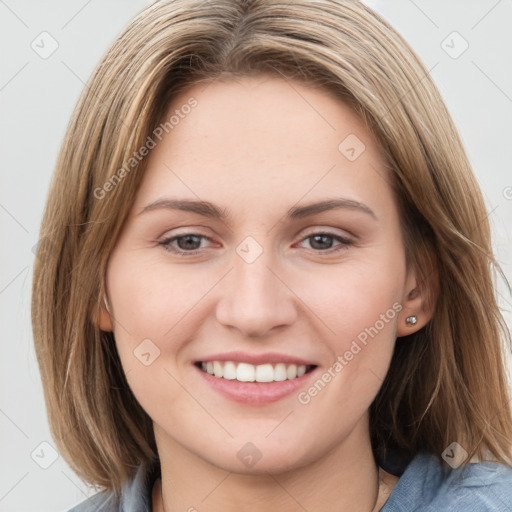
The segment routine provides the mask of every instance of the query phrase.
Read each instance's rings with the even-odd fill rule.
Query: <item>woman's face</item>
[[[369,441],[367,412],[386,375],[397,335],[404,334],[408,292],[415,286],[414,276],[407,273],[399,216],[383,159],[363,122],[348,107],[325,92],[278,78],[262,76],[194,86],[174,100],[164,121],[175,115],[160,140],[154,133],[146,172],[131,212],[109,262],[106,284],[112,315],[101,319],[103,330],[113,330],[119,355],[129,384],[139,402],[153,420],[159,451],[185,454],[233,472],[274,472],[301,467],[346,447],[347,451]],[[337,207],[324,208],[326,200]]]

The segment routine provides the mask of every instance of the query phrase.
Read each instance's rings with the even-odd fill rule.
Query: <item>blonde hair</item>
[[[50,249],[34,265],[32,320],[35,346],[42,377],[51,430],[59,450],[75,472],[86,481],[118,492],[125,481],[132,478],[138,465],[157,456],[151,419],[136,401],[128,385],[116,351],[112,333],[100,331],[93,320],[103,303],[106,264],[140,185],[147,159],[143,159],[102,198],[96,192],[125,165],[161,121],[161,112],[176,95],[196,83],[222,78],[268,73],[323,88],[350,105],[362,116],[384,155],[401,213],[408,264],[415,266],[425,292],[436,305],[432,319],[423,329],[397,341],[389,372],[370,409],[370,432],[375,454],[398,447],[408,458],[423,450],[438,455],[455,440],[472,456],[511,464],[512,422],[502,342],[509,335],[497,305],[493,285],[494,269],[499,269],[492,254],[485,204],[456,129],[430,75],[408,44],[384,19],[357,0],[282,1],[258,0],[178,0],[156,2],[140,13],[120,35],[102,59],[77,104],[63,142],[47,201],[40,235]]]

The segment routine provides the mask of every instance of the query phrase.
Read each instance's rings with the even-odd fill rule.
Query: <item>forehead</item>
[[[167,118],[184,107],[191,98],[197,99],[197,107],[186,118],[185,128],[176,126],[172,131],[180,133],[180,141],[186,143],[197,142],[200,137],[216,141],[222,138],[232,141],[243,137],[245,142],[249,142],[248,138],[254,137],[255,141],[263,142],[283,151],[297,145],[297,150],[306,142],[306,149],[337,146],[338,138],[344,134],[359,134],[363,139],[368,135],[363,121],[348,105],[324,89],[273,76],[261,75],[261,76],[219,80],[204,84],[196,84],[173,99],[168,109]],[[263,153],[266,148],[253,144],[252,153],[257,154],[260,147]],[[242,148],[233,147],[233,151],[248,151],[251,145],[246,145]]]
[[[136,202],[139,206],[164,194],[208,199],[224,205],[255,198],[261,205],[288,197],[287,204],[321,195],[333,195],[334,191],[345,192],[359,200],[373,190],[376,200],[387,185],[383,159],[376,144],[361,118],[346,104],[325,90],[276,77],[260,76],[217,81],[193,85],[174,98],[164,117],[164,122],[174,116],[173,125],[150,153],[148,165]]]

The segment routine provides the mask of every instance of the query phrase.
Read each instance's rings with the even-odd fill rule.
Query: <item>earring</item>
[[[417,316],[413,315],[406,318],[406,323],[410,325],[415,325],[417,322]]]
[[[106,298],[107,297],[104,297],[104,301],[105,307],[107,312],[110,313],[108,304]]]

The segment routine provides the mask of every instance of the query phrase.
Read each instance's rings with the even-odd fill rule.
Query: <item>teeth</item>
[[[274,370],[271,364],[264,364],[256,367],[256,374],[255,379],[259,382],[272,382],[274,379]]]
[[[281,363],[280,363],[275,366],[274,371],[274,376],[273,380],[278,381],[282,381],[287,380],[287,369],[285,364]],[[291,378],[294,378],[293,374],[290,371]]]
[[[244,363],[239,363],[237,367],[236,374],[236,380],[244,382],[255,382],[255,376],[256,368],[252,365]]]
[[[234,363],[230,362],[226,362],[224,365],[224,369],[223,376],[226,379],[231,380],[235,380],[237,376],[237,371],[236,366]]]
[[[305,365],[300,365],[279,363],[275,365],[269,364],[264,364],[255,366],[247,363],[236,363],[229,361],[225,362],[221,361],[210,361],[206,363],[202,362],[201,365],[202,370],[216,377],[243,382],[269,382],[291,380],[303,376],[307,369]]]
[[[223,377],[224,371],[224,367],[218,361],[214,361],[213,364],[213,374],[217,377]],[[208,364],[207,367],[208,369]]]
[[[289,365],[286,370],[287,376],[288,379],[292,379],[296,377],[297,375],[297,366],[294,364],[290,365]]]

